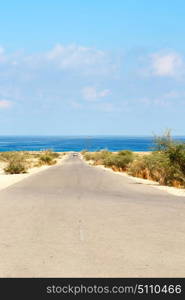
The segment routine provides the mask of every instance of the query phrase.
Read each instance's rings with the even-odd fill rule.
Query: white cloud
[[[98,90],[94,87],[86,87],[82,89],[82,94],[84,99],[88,101],[95,101],[99,99],[103,98],[111,94],[111,91],[109,89],[105,89],[100,91],[96,91]]]
[[[8,53],[0,46],[0,63],[6,63],[6,74],[14,74],[18,72],[24,80],[32,78],[32,73],[36,71],[43,72],[47,71],[53,72],[57,72],[61,70],[63,72],[73,72],[71,76],[76,77],[76,73],[75,75],[74,72],[78,72],[78,76],[102,76],[112,78],[116,76],[117,72],[118,65],[110,53],[103,51],[90,47],[86,47],[79,45],[75,45],[73,44],[64,46],[60,43],[49,50],[45,52],[28,54],[23,51],[19,51]]]
[[[111,103],[105,103],[99,107],[100,110],[104,112],[111,112],[109,113],[117,111],[119,109],[115,108],[115,106]]]
[[[81,66],[81,67],[86,66],[91,66],[95,64],[102,63],[105,59],[106,55],[103,51],[97,50],[93,48],[90,48],[77,45],[72,45],[64,46],[60,44],[58,44],[45,55],[46,59],[53,62],[57,63],[58,66],[63,69],[74,68]]]
[[[31,103],[36,102],[42,106],[42,101],[54,101],[58,103],[67,101],[71,99],[77,100],[82,97],[81,85],[87,82],[94,82],[95,86],[100,80],[109,80],[115,78],[116,70],[115,66],[116,64],[111,53],[93,48],[80,46],[81,45],[63,45],[59,44],[47,51],[31,53],[31,54],[21,51],[7,52],[4,48],[0,47],[0,65],[3,64],[3,68],[0,68],[0,99],[13,99],[18,102]],[[97,97],[102,98],[109,94],[109,90],[105,89],[101,91],[96,91],[94,96],[86,96],[92,100]],[[1,108],[9,105],[4,102],[1,102]],[[94,92],[89,91],[89,94]]]
[[[0,55],[4,53],[4,49],[1,45],[0,48]]]
[[[178,75],[180,71],[181,72],[183,65],[183,61],[181,55],[177,54],[179,53],[172,52],[171,53],[163,54],[159,53],[155,53],[150,56],[151,62],[151,71],[153,75],[162,76],[167,76],[172,77]]]
[[[180,97],[184,97],[185,93],[184,95],[184,92],[174,91],[176,90],[172,90],[164,94],[164,98],[167,99],[173,99],[171,100],[176,99]]]
[[[164,93],[157,96],[153,97],[152,96],[139,98],[133,100],[141,103],[144,105],[149,106],[153,105],[160,106],[174,106],[174,104],[179,105],[184,104],[185,95],[185,91],[184,90],[178,91],[174,90],[170,90],[170,91]]]
[[[0,99],[0,109],[6,109],[11,107],[12,106],[12,102],[7,100],[2,99],[1,101]]]
[[[5,60],[5,53],[4,48],[0,46],[0,63],[4,62]]]

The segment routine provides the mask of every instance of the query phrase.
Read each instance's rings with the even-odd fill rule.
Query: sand
[[[53,166],[44,165],[45,166],[36,167],[29,169],[28,168],[28,173],[24,174],[5,174],[3,170],[4,166],[5,168],[5,163],[0,163],[0,190],[2,190],[10,186],[27,178],[32,175],[45,170],[52,167]],[[66,160],[67,155],[64,155],[62,158],[58,159],[56,164],[54,166],[55,166],[62,163],[65,158]]]

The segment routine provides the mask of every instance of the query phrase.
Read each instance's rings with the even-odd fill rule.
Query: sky
[[[172,1],[166,0],[161,1],[135,0],[37,0],[28,1],[20,0],[8,0],[1,3],[0,16],[0,135],[133,135],[138,136],[160,134],[168,128],[172,130],[173,135],[185,135],[185,17],[185,0]]]

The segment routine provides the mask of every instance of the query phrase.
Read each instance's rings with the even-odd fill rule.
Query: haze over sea
[[[39,151],[43,150],[50,149],[57,152],[80,151],[86,149],[89,151],[97,151],[103,149],[107,149],[111,151],[127,150],[138,151],[151,151],[154,145],[153,140],[155,139],[152,137],[145,137],[123,136],[65,136],[61,137],[57,136],[0,136],[0,152],[9,151]],[[185,137],[174,137],[174,139],[185,142]]]

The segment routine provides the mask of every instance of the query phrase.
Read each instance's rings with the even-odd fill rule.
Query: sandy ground
[[[5,167],[5,163],[0,163],[0,190],[2,190],[10,186],[27,178],[30,176],[39,172],[41,172],[51,167],[51,166],[46,165],[38,167],[33,167],[35,168],[28,169],[28,173],[24,174],[5,174],[3,168]],[[57,165],[61,164],[66,157],[68,155],[63,155],[65,156],[59,159],[58,158],[56,165]]]
[[[133,152],[139,155],[147,155],[151,154],[151,151],[144,152],[140,151],[135,151]]]

